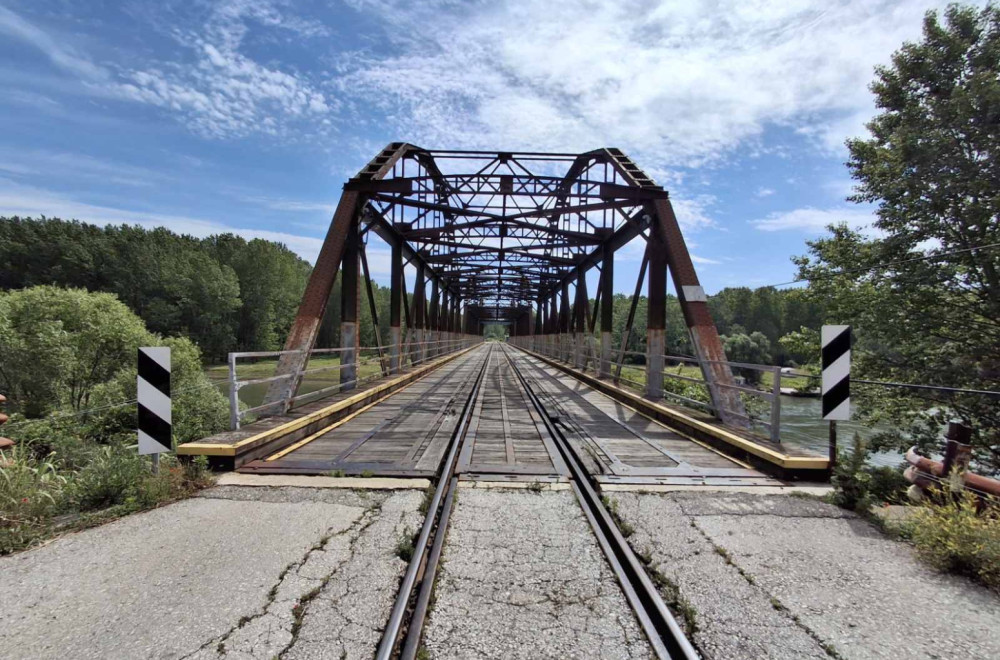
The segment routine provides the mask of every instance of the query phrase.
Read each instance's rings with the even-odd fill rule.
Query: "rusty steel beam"
[[[738,390],[732,388],[735,384],[717,329],[711,317],[705,293],[699,281],[671,204],[668,200],[657,200],[651,203],[654,229],[664,244],[667,259],[684,317],[689,330],[695,355],[699,360],[704,379],[707,383],[716,413],[725,424],[740,427],[747,426],[746,412]]]

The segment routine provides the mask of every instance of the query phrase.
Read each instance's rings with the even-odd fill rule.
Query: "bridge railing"
[[[391,348],[386,346],[367,346],[358,348],[356,361],[345,363],[338,359],[336,363],[315,365],[324,357],[340,358],[343,353],[355,350],[349,347],[314,349],[310,351],[306,369],[291,373],[242,379],[238,376],[240,361],[268,362],[277,367],[277,361],[282,355],[301,354],[301,351],[268,351],[234,352],[228,354],[228,395],[230,407],[230,429],[237,430],[247,417],[280,413],[297,405],[301,405],[390,374]],[[418,366],[429,361],[471,346],[482,337],[454,334],[450,337],[431,341],[412,341],[405,345],[399,355],[399,369]],[[247,406],[240,401],[240,390],[247,387],[268,385],[274,382],[300,378],[310,386],[336,379],[333,383],[295,395],[286,401],[269,402]],[[339,374],[346,368],[354,368],[355,378],[340,380]],[[335,377],[316,377],[327,372],[335,372]]]
[[[590,333],[583,334],[581,342],[576,333],[510,337],[510,342],[582,371],[640,391],[653,398],[671,400],[718,415],[719,411],[712,402],[709,389],[709,382],[690,373],[681,373],[685,365],[703,366],[701,362],[693,357],[625,350],[610,345],[603,351],[598,338]],[[719,364],[728,365],[737,375],[735,384],[715,382],[716,386],[737,391],[745,406],[745,411],[724,410],[744,419],[751,430],[759,428],[775,443],[781,443],[781,367],[738,362],[705,360],[704,365]],[[771,373],[772,383],[767,391],[747,384],[764,381],[758,374]],[[650,375],[660,371],[661,379],[660,383],[650,382]],[[658,369],[650,371],[649,366],[654,359],[659,365]],[[627,358],[632,364],[625,364]],[[676,367],[677,373],[670,372]]]

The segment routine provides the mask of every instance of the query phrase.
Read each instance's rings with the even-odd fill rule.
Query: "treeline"
[[[729,360],[781,365],[814,362],[818,357],[811,353],[795,350],[780,342],[781,338],[802,328],[818,329],[823,322],[823,308],[802,289],[780,290],[770,287],[755,289],[740,287],[724,289],[708,298],[709,307],[720,334],[724,337]],[[670,355],[693,356],[690,338],[678,298],[671,295],[667,299],[666,350]],[[612,338],[613,345],[619,347],[624,336],[632,296],[619,293],[614,296]],[[628,351],[644,352],[646,348],[647,298],[642,296],[637,304],[633,330],[629,338]]]
[[[113,293],[144,321],[148,330],[164,335],[185,335],[197,344],[208,361],[222,361],[229,351],[279,350],[283,345],[312,267],[282,244],[259,239],[249,240],[228,233],[202,239],[177,234],[165,228],[148,229],[127,225],[100,227],[76,221],[0,217],[0,290],[12,290],[47,284]],[[795,355],[779,343],[779,338],[802,327],[819,328],[822,310],[800,290],[752,289],[743,287],[724,289],[708,300],[720,333],[729,337],[760,332],[767,340],[763,352],[729,357],[747,361],[767,361],[778,364],[813,360],[815,356]],[[667,349],[672,354],[689,355],[693,352],[678,300],[671,295],[667,305]],[[316,346],[337,347],[340,341],[340,281],[334,287]],[[387,342],[389,334],[389,289],[372,283],[381,340]],[[645,352],[647,303],[644,296],[638,304],[629,350]],[[624,334],[630,301],[627,294],[615,294],[613,340],[618,347]],[[366,291],[361,290],[361,345],[373,346],[376,340]]]
[[[219,360],[232,350],[275,350],[281,346],[301,298],[311,266],[281,244],[258,239],[249,241],[229,233],[201,239],[177,234],[161,227],[151,230],[129,225],[99,227],[75,221],[10,217],[0,219],[0,290],[12,290],[47,284],[113,293],[144,321],[148,330],[165,335],[186,335],[198,344],[208,359]]]

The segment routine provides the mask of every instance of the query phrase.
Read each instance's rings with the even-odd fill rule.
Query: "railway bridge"
[[[577,154],[429,150],[393,142],[345,186],[283,352],[231,355],[231,430],[178,448],[181,455],[207,455],[215,466],[258,475],[325,475],[428,480],[427,510],[375,656],[416,658],[457,493],[462,486],[570,490],[645,637],[642,652],[662,657],[697,657],[684,628],[620,527],[616,512],[603,498],[617,488],[776,487],[797,480],[822,481],[829,475],[830,457],[789,449],[782,443],[777,414],[780,374],[775,373],[771,392],[748,387],[733,376],[733,368],[756,368],[727,360],[667,192],[618,149],[608,148]],[[612,332],[616,254],[634,240],[644,244],[624,335],[615,347]],[[389,335],[381,338],[365,248],[373,233],[391,247]],[[669,273],[690,335],[694,355],[672,355],[664,340]],[[315,348],[317,336],[336,277],[341,277],[341,347]],[[238,360],[277,359],[273,376],[239,382]],[[361,346],[360,309],[366,297],[376,329],[374,346]],[[241,407],[238,389],[248,384],[267,387],[262,402]],[[337,372],[332,385],[303,389],[311,374],[325,369]],[[676,394],[672,379],[696,383],[703,397]],[[648,302],[645,328],[635,327],[637,303],[644,288]],[[484,328],[505,325],[507,342],[483,341]],[[628,351],[630,337],[645,332],[645,352]],[[677,364],[695,365],[700,377],[664,369]],[[588,272],[598,272],[596,291],[588,293]],[[761,404],[773,414],[752,414]],[[406,271],[416,274],[409,288]]]

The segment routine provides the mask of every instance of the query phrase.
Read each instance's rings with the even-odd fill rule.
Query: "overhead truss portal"
[[[670,271],[702,370],[723,421],[742,425],[742,406],[731,386],[732,376],[667,192],[619,149],[604,148],[578,154],[525,152],[430,150],[400,142],[390,144],[346,184],[286,345],[278,373],[302,372],[312,348],[338,271],[342,267],[342,343],[357,350],[360,291],[359,262],[367,275],[363,235],[373,231],[392,247],[389,354],[399,356],[401,317],[414,332],[479,334],[485,324],[498,322],[510,325],[512,334],[582,334],[600,327],[602,348],[610,344],[614,252],[640,236],[647,242],[643,271],[648,270],[648,320],[646,330],[650,359],[662,361],[666,315],[666,276]],[[276,383],[267,397],[272,401],[288,400],[298,387],[299,377]],[[592,315],[585,275],[593,267],[601,272]],[[417,270],[412,295],[407,294],[403,272],[407,263]],[[350,369],[341,369],[342,378],[355,378]],[[353,355],[345,351],[341,360],[350,361]]]

